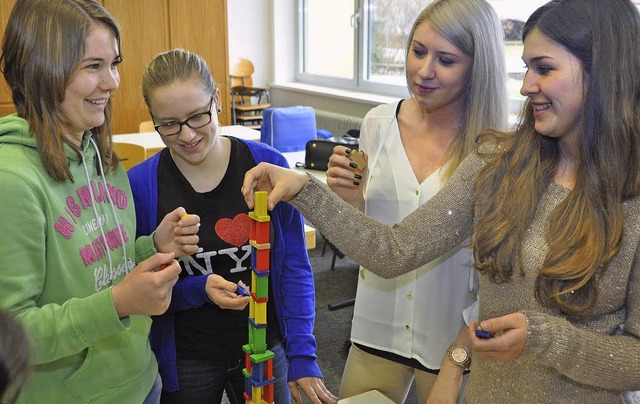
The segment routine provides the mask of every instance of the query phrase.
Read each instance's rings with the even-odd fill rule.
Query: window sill
[[[373,107],[378,105],[391,103],[397,101],[399,98],[368,93],[344,90],[334,88],[295,82],[282,82],[280,83],[272,83],[269,88],[279,89],[307,94],[323,96],[329,98],[369,105]],[[513,125],[517,122],[519,113],[523,102],[523,98],[513,97],[509,99],[509,126]]]
[[[269,86],[272,88],[280,89],[315,95],[325,96],[325,97],[348,101],[352,101],[373,106],[390,103],[397,101],[400,97],[392,97],[368,93],[352,91],[302,83],[294,82],[282,82],[280,83],[273,83]]]

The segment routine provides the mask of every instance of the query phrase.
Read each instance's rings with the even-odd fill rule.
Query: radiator
[[[360,129],[362,121],[361,117],[352,116],[323,110],[315,109],[316,121],[316,127],[319,129],[323,129],[331,132],[334,137],[340,137],[347,133],[348,130],[353,129]]]

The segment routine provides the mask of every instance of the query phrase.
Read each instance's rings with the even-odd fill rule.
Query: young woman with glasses
[[[167,314],[154,318],[151,334],[152,347],[158,359],[163,382],[163,403],[207,403],[220,402],[224,390],[232,403],[243,403],[244,381],[242,370],[244,366],[242,346],[248,342],[247,297],[226,296],[215,287],[220,279],[251,284],[251,248],[249,243],[247,207],[240,191],[245,172],[263,161],[287,167],[286,159],[273,148],[263,144],[221,135],[217,114],[221,111],[219,91],[204,60],[189,51],[175,49],[156,56],[144,71],[142,90],[156,129],[167,147],[152,158],[132,168],[129,173],[136,206],[139,234],[148,234],[154,229],[160,216],[179,205],[201,216],[200,252],[180,260],[182,271]],[[270,293],[268,303],[267,346],[274,354],[275,402],[288,403],[292,394],[299,400],[298,386],[315,402],[335,402],[336,398],[325,388],[315,354],[315,338],[312,333],[315,315],[313,277],[306,250],[302,216],[290,206],[284,204],[271,212]]]

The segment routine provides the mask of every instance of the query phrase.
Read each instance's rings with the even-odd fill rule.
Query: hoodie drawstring
[[[99,150],[94,140],[90,137],[90,141],[96,151],[96,155],[98,159],[98,165],[108,202],[109,202],[116,225],[122,241],[124,264],[127,268],[128,273],[128,262],[126,248],[125,238],[121,227],[119,221],[106,181]],[[104,240],[106,240],[103,226],[98,214],[96,207],[97,202],[91,185],[91,181],[84,155],[82,155],[82,162],[88,184],[89,192],[92,202],[93,212],[99,226],[101,234]],[[109,249],[110,248],[105,248],[108,257],[110,269],[113,269],[113,263]]]

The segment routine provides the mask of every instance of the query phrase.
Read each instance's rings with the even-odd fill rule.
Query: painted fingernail
[[[350,161],[349,166],[353,168],[358,168],[357,164],[353,162],[351,162]]]
[[[348,155],[352,152],[352,150],[348,148],[345,149],[345,154]]]
[[[354,180],[353,185],[358,186],[359,186],[360,183],[356,181],[355,182]]]
[[[355,174],[354,176],[356,179],[361,180],[363,178],[362,175],[359,174]]]

